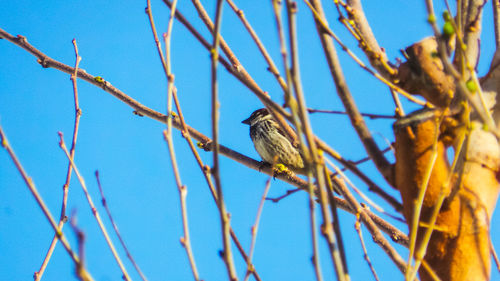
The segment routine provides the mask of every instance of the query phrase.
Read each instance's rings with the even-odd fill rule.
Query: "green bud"
[[[451,21],[451,17],[448,11],[444,11],[442,14],[443,19],[446,21]]]
[[[469,91],[473,93],[475,93],[478,89],[477,84],[471,79],[470,79],[466,82],[466,86]]]
[[[452,36],[455,32],[455,30],[451,22],[448,21],[444,23],[443,28],[443,34],[448,37]]]
[[[430,23],[435,23],[436,21],[435,15],[434,14],[430,14],[428,17],[427,21]]]

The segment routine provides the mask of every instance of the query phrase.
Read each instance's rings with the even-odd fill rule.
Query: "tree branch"
[[[389,184],[393,185],[393,174],[392,167],[378,147],[364,121],[356,105],[347,85],[340,65],[338,59],[333,42],[327,33],[323,29],[320,22],[315,19],[318,34],[320,37],[328,64],[337,89],[338,94],[341,99],[348,114],[352,124],[361,140],[368,154],[372,159],[375,165]],[[326,21],[320,0],[312,0],[311,2],[321,18],[325,23]]]
[[[79,78],[101,88],[134,109],[134,113],[139,116],[146,116],[159,122],[166,123],[166,117],[165,115],[147,107],[140,103],[98,76],[94,76],[79,68],[78,73]],[[248,157],[225,146],[219,144],[221,154],[249,168],[275,177],[301,189],[307,189],[307,183],[297,176],[288,174],[280,173],[276,174],[274,168],[267,166],[262,167],[261,162]],[[18,38],[13,36],[1,29],[0,30],[0,36],[26,50],[31,54],[38,58],[38,62],[47,67],[51,67],[70,74],[74,72],[74,68],[53,59],[49,57],[28,43],[26,39],[21,36]],[[368,210],[365,210],[369,217],[385,232],[396,242],[407,247],[408,237],[402,232],[373,213]],[[186,131],[195,139],[199,141],[199,146],[207,151],[212,150],[212,140],[187,124],[183,128],[179,117],[173,115],[172,122],[173,127],[182,131]],[[357,211],[348,206],[346,201],[336,197],[335,199],[337,206],[355,215]]]
[[[353,21],[356,28],[359,33],[362,49],[373,67],[379,71],[384,77],[389,78],[396,73],[396,70],[390,66],[389,61],[385,53],[379,45],[373,33],[363,10],[360,0],[347,0],[347,10],[349,19]]]

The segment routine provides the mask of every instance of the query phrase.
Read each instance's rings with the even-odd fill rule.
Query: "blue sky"
[[[131,108],[95,86],[79,81],[78,86],[82,114],[75,160],[96,203],[100,200],[94,173],[98,169],[109,206],[134,257],[149,280],[188,280],[192,278],[185,252],[179,242],[182,232],[179,201],[166,145],[162,137],[163,124],[133,114]],[[165,113],[166,104],[166,82],[144,9],[146,1],[7,1],[1,2],[0,27],[13,35],[21,34],[38,49],[55,59],[70,65],[75,64],[71,39],[76,38],[82,60],[80,66],[88,72],[102,77],[127,94],[149,107]],[[53,69],[43,69],[30,54],[4,40],[0,40],[0,122],[23,165],[34,181],[55,217],[59,216],[67,159],[58,146],[58,131],[64,132],[65,142],[70,143],[73,125],[73,93],[69,75]],[[0,154],[0,280],[28,280],[39,267],[54,233],[3,149]],[[256,268],[264,280],[314,280],[307,196],[302,191],[278,203],[265,202],[254,259]],[[217,251],[222,250],[218,213],[204,180],[183,138],[175,130],[174,141],[182,179],[188,190],[188,210],[193,250],[203,280],[224,280],[227,274]],[[172,65],[181,105],[188,124],[210,137],[210,60],[208,52],[178,22],[174,22]],[[401,56],[398,51],[432,33],[426,19],[423,1],[364,1],[365,11],[376,36],[391,60]],[[310,13],[305,5],[299,0],[298,25],[302,80],[309,108],[342,110],[342,105],[336,95]],[[222,156],[221,161],[222,186],[232,225],[244,247],[250,249],[250,232],[267,177]],[[260,161],[248,136],[248,127],[240,123],[254,110],[262,106],[254,95],[221,67],[220,72],[220,143]],[[86,266],[96,280],[119,280],[121,274],[102,237],[78,183],[73,176],[70,188],[68,212],[76,212],[79,226],[86,234]],[[278,103],[283,103],[282,93],[255,46],[230,8],[225,5],[221,32],[246,69],[263,89]],[[361,111],[368,113],[393,114],[393,106],[389,91],[365,72],[343,53],[338,53],[350,88]],[[346,116],[316,114],[311,116],[315,133],[348,159],[356,160],[367,156]],[[277,34],[270,1],[238,1],[237,5],[243,10],[283,74]],[[341,222],[352,280],[372,280],[354,229],[354,217],[341,211]],[[45,280],[75,280],[72,262],[59,244],[45,273]],[[369,254],[382,280],[392,280],[400,273],[364,229]],[[481,61],[478,71],[483,74],[489,65],[494,46],[491,25],[491,8],[489,2],[485,13]],[[384,148],[394,139],[390,120],[366,120],[378,143]],[[324,2],[333,30],[364,59],[351,37],[336,21],[337,14],[331,2]],[[208,33],[188,1],[180,1],[178,9],[211,41]],[[165,31],[169,11],[162,2],[152,0],[158,30]],[[327,280],[334,277],[325,242],[320,238],[322,269]],[[398,194],[389,188],[369,162],[360,167],[393,194]],[[290,186],[273,179],[269,197],[281,196]],[[244,277],[245,264],[234,248],[238,277]],[[120,249],[128,271],[134,280],[140,279]],[[66,225],[65,232],[76,249],[75,234]],[[203,1],[210,15],[214,14],[215,1]],[[499,211],[493,216],[492,231],[498,231]],[[211,165],[211,153],[200,151],[204,161]],[[354,177],[350,177],[362,190],[367,188]],[[406,226],[386,218],[405,232]],[[405,102],[405,110],[410,111],[417,107]],[[494,244],[499,248],[500,241],[494,236]],[[405,258],[407,250],[397,247]],[[498,272],[493,272],[493,279],[500,279]],[[104,217],[104,210],[99,204],[98,209]],[[437,4],[436,11],[442,11],[442,6]],[[111,226],[105,218],[109,231]]]

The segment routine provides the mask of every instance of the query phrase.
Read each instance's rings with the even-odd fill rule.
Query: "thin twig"
[[[134,109],[135,114],[141,116],[145,116],[166,124],[166,116],[145,106],[116,88],[109,82],[98,76],[94,76],[80,69],[78,71],[78,77],[106,91]],[[275,174],[273,169],[266,167],[262,167],[261,163],[244,155],[219,144],[220,153],[225,156],[256,171],[262,172],[268,175],[275,175],[276,178],[282,180],[300,188],[306,188],[307,183],[295,176],[291,176],[287,174]],[[31,54],[38,58],[38,62],[45,67],[51,67],[67,73],[73,73],[74,68],[53,59],[49,57],[37,49],[27,42],[26,38],[21,36],[14,37],[0,28],[0,36],[24,49]],[[368,210],[365,211],[368,217],[372,220],[385,232],[389,234],[393,241],[403,245],[408,246],[408,239],[406,235]],[[211,149],[212,140],[186,124],[183,128],[179,119],[174,117],[173,122],[174,127],[188,133],[195,139],[199,141],[200,146],[207,150]],[[320,142],[321,149],[336,159],[342,159],[337,152],[333,151],[329,146]],[[337,206],[351,213],[357,212],[347,205],[346,201],[339,198],[335,198]],[[368,222],[363,215],[361,218],[364,223]],[[368,228],[372,235],[377,235],[369,228]],[[348,161],[344,160],[343,164],[349,165]],[[367,176],[364,180],[370,180]],[[353,164],[351,168],[356,168]],[[237,247],[242,251],[240,247]]]
[[[484,97],[479,83],[478,82],[477,75],[467,56],[465,56],[466,64],[472,78],[477,88],[477,96],[467,88],[465,78],[452,64],[449,60],[446,46],[442,39],[442,35],[437,25],[433,4],[432,0],[425,0],[428,16],[428,21],[433,29],[437,44],[438,53],[443,64],[445,72],[452,76],[457,86],[457,92],[467,99],[481,119],[491,132],[495,134],[497,138],[500,138],[500,133],[496,126],[494,121],[484,101]],[[459,44],[459,49],[466,44]],[[460,35],[456,37],[460,40]]]
[[[386,77],[389,77],[397,72],[390,64],[385,53],[379,45],[365,16],[360,0],[347,0],[348,8],[344,6],[348,12],[349,17],[352,21],[360,38],[360,45],[362,49],[374,68],[375,68]]]
[[[405,221],[399,217],[393,215],[384,210],[382,207],[377,204],[367,196],[358,188],[356,186],[334,163],[327,158],[324,158],[327,164],[332,167],[335,171],[336,174],[340,175],[340,177],[344,179],[345,182],[352,187],[352,188],[365,202],[379,212],[384,214],[396,220],[400,221],[404,223]],[[333,178],[333,176],[330,177]]]
[[[79,106],[78,93],[77,83],[78,73],[79,64],[81,60],[81,56],[79,56],[77,44],[76,39],[72,39],[72,43],[74,47],[75,57],[75,65],[74,70],[70,78],[72,82],[74,100],[75,118],[73,130],[72,145],[71,143],[70,154],[71,158],[74,159],[75,150],[77,139],[79,127],[79,123],[81,114],[81,110]],[[64,225],[67,219],[66,213],[66,209],[68,197],[69,185],[71,179],[72,171],[71,163],[68,163],[65,182],[63,186],[63,193],[62,204],[58,226],[59,230],[62,231]],[[57,243],[58,239],[57,235],[54,235],[46,255],[38,272],[35,272],[34,277],[35,281],[39,281],[42,277],[50,259]]]
[[[232,51],[221,35],[219,35],[220,45],[221,49],[228,58],[232,65],[231,69],[226,69],[237,78],[255,94],[259,99],[268,109],[280,126],[291,140],[296,143],[297,141],[295,133],[286,122],[283,116],[288,116],[287,112],[282,107],[271,100],[267,92],[263,91],[248,73]],[[202,20],[210,32],[213,33],[214,29],[214,25],[203,6],[199,0],[192,0],[192,2]],[[168,6],[169,1],[165,0],[164,1]],[[213,51],[209,48],[206,48],[211,52]]]
[[[269,54],[266,49],[264,45],[253,28],[245,17],[243,10],[239,9],[232,0],[226,0],[227,2],[243,24],[256,44],[259,50],[266,61],[268,65],[268,70],[273,74],[284,91],[287,91],[287,85],[283,78],[280,74],[274,62]]]
[[[359,215],[355,216],[357,217],[355,224],[355,228],[357,233],[360,240],[360,241],[364,255],[364,257],[375,279],[375,280],[379,281],[378,275],[377,274],[375,270],[367,252],[366,246],[364,241],[360,223],[359,219]]]
[[[77,268],[83,268],[80,260],[76,254],[72,249],[69,243],[63,233],[59,228],[54,219],[50,211],[46,205],[43,199],[39,193],[32,179],[28,175],[21,164],[10,145],[4,132],[2,127],[0,125],[0,145],[5,148],[10,157],[23,179],[32,194],[37,202],[52,228],[55,232],[58,238],[66,251],[67,252]],[[89,273],[83,269],[82,270],[88,278],[88,280],[93,280]]]
[[[182,222],[184,235],[181,239],[181,245],[185,248],[188,258],[193,275],[195,280],[200,280],[194,256],[192,250],[190,237],[189,230],[189,226],[187,212],[187,205],[186,201],[187,191],[187,186],[182,184],[178,167],[174,148],[173,143],[172,135],[170,130],[169,132],[165,131],[163,132],[164,138],[167,143],[170,155],[171,163],[175,178],[179,194]]]
[[[210,170],[208,166],[205,166],[191,138],[189,128],[186,124],[177,96],[177,91],[174,86],[173,94],[173,98],[176,105],[177,110],[179,119],[181,124],[181,128],[180,128],[182,136],[185,138],[195,158],[198,165],[204,176],[208,186],[213,199],[217,206],[217,196],[216,191],[210,176]],[[249,259],[237,237],[232,228],[231,227],[230,232],[231,236],[241,255],[247,264],[249,264]],[[257,281],[262,281],[256,270],[254,265],[252,264],[249,266],[253,269],[252,274]]]
[[[156,27],[155,25],[151,7],[151,1],[147,0],[147,6],[145,11],[148,16],[154,39],[157,49],[165,74],[167,74],[168,73],[166,60],[162,51],[161,43],[157,34]],[[174,0],[175,4],[177,2]]]
[[[296,189],[291,189],[286,191],[283,195],[276,197],[269,197],[265,199],[271,201],[274,203],[277,203],[283,199],[286,198],[291,195],[296,193],[297,192],[302,190],[298,188]]]
[[[125,243],[125,242],[120,233],[117,225],[113,218],[110,210],[109,210],[106,198],[104,194],[102,186],[100,181],[99,172],[100,171],[96,170],[95,175],[97,182],[98,187],[100,192],[102,205],[105,209],[109,219],[118,238],[127,256],[140,276],[142,280],[147,281],[146,277],[143,273],[134,259]]]
[[[354,165],[359,165],[366,162],[370,161],[372,159],[369,157],[364,157],[358,160],[352,161],[348,161]],[[383,153],[385,153],[393,150],[394,149],[390,146],[382,150]],[[345,167],[342,168],[340,170],[343,172],[349,169]],[[338,173],[334,173],[333,176],[336,176],[337,174]]]
[[[312,0],[312,4],[319,17],[315,18],[316,28],[321,40],[326,58],[339,96],[344,105],[352,124],[356,131],[368,154],[372,159],[375,165],[387,182],[393,183],[392,169],[390,164],[378,147],[371,134],[365,122],[358,109],[345,80],[336,51],[330,36],[324,31],[324,28],[318,18],[326,23],[326,20],[320,0]]]
[[[497,254],[495,250],[495,248],[491,239],[490,237],[489,241],[490,245],[490,250],[493,258],[497,267],[497,271],[500,272],[500,261]]]
[[[92,212],[107,243],[114,257],[122,272],[124,280],[128,281],[132,280],[128,274],[110,238],[106,229],[89,193],[84,180],[69,153],[67,149],[63,137],[63,133],[59,132],[60,141],[59,144],[62,150],[63,150],[70,162],[84,192],[87,200]]]
[[[260,88],[254,86],[252,83],[245,79],[246,75],[244,69],[241,65],[238,65],[239,61],[232,61],[232,63],[238,67],[233,68],[225,59],[219,56],[219,62],[225,67],[228,72],[232,74],[257,95],[261,101],[265,104],[280,124],[281,127],[284,128],[288,135],[294,134],[286,123],[282,123],[282,116],[276,114],[275,110],[280,114],[284,116],[288,116],[279,105],[270,100],[266,93],[260,92]],[[354,166],[346,162],[343,158],[324,142],[317,138],[316,139],[319,147],[351,170],[355,174],[368,184],[370,190],[380,195],[385,200],[389,202],[398,211],[402,210],[402,205],[386,193],[366,175]],[[210,50],[210,45],[196,30],[178,10],[175,12],[175,16],[193,35],[207,50]],[[209,29],[212,30],[213,25],[199,2],[195,2],[195,6]],[[167,6],[172,7],[172,3],[168,0],[163,0]],[[228,57],[232,58],[235,55],[228,49]],[[240,74],[240,71],[245,74]],[[294,140],[296,138],[291,136]]]
[[[280,51],[286,75],[287,89],[284,94],[285,98],[285,102],[290,108],[292,112],[292,120],[298,133],[298,137],[303,139],[302,136],[302,126],[299,119],[296,98],[291,94],[295,87],[292,76],[292,70],[288,62],[287,44],[285,42],[285,34],[282,21],[282,1],[273,0],[272,2],[275,19],[278,32],[278,36],[280,44]],[[317,224],[315,212],[314,190],[312,176],[310,152],[304,141],[299,141],[299,146],[305,166],[308,167],[306,175],[307,175],[307,184],[308,200],[311,235],[311,239],[313,251],[312,259],[316,280],[321,281],[323,280],[321,268],[319,247],[318,243]],[[289,4],[287,0],[287,11]],[[291,15],[289,11],[287,15]]]
[[[422,181],[418,189],[418,194],[413,203],[413,208],[412,219],[408,222],[410,230],[410,243],[408,259],[405,280],[413,281],[415,274],[416,276],[417,269],[419,265],[416,264],[414,269],[412,266],[412,259],[414,258],[416,242],[417,240],[418,227],[420,223],[420,218],[423,205],[424,198],[431,178],[432,172],[438,156],[438,150],[437,146],[439,134],[440,127],[442,123],[443,118],[441,116],[435,129],[434,134],[434,139],[431,146],[430,151],[431,155],[423,175]]]
[[[378,73],[367,66],[344,44],[328,26],[326,19],[322,18],[319,13],[308,0],[304,0],[312,12],[317,24],[321,25],[324,32],[330,36],[341,46],[341,50],[345,51],[360,67],[369,73],[380,81],[385,84],[391,89],[396,91],[405,97],[409,100],[415,103],[420,105],[424,105],[428,107],[433,107],[430,103],[420,100],[400,87],[391,82],[390,80],[383,76]]]
[[[222,0],[217,0],[215,19],[215,25],[212,32],[213,38],[213,42],[211,52],[211,78],[212,76],[211,87],[212,97],[211,108],[213,152],[213,165],[212,174],[214,178],[217,194],[218,204],[221,223],[221,227],[223,244],[223,259],[225,263],[229,279],[232,281],[236,281],[237,277],[232,254],[230,240],[230,225],[229,216],[226,210],[220,177],[219,156],[219,145],[218,141],[219,137],[219,111],[217,71],[219,53],[218,53],[221,37],[219,36],[222,19],[222,9],[224,1]]]
[[[367,213],[367,210],[361,206],[353,196],[348,192],[347,188],[343,182],[338,179],[335,183],[337,187],[342,193],[345,196],[346,200],[352,208],[358,211],[361,219],[364,223],[366,227],[372,235],[373,239],[386,253],[398,268],[402,272],[404,273],[406,269],[406,264],[398,253],[392,246],[384,237],[380,232],[378,227],[375,224],[376,221],[373,220],[372,216]]]
[[[84,269],[85,259],[85,235],[83,231],[77,226],[76,218],[76,214],[74,211],[72,215],[70,221],[70,225],[76,235],[78,243],[78,247],[79,257],[81,262],[78,266],[75,271],[78,278],[82,281],[87,281],[86,276],[83,269]]]
[[[371,119],[396,119],[397,117],[393,115],[369,114],[371,113],[362,113],[360,114],[364,117],[367,117]],[[334,114],[347,115],[347,112],[343,111],[329,110],[325,110],[308,108],[307,111],[310,113],[323,113]]]
[[[195,280],[200,280],[194,256],[192,250],[189,232],[189,228],[186,203],[187,187],[182,184],[176,158],[172,134],[172,118],[171,114],[172,102],[172,98],[174,86],[174,76],[171,69],[171,39],[174,16],[176,10],[177,0],[174,0],[171,9],[170,17],[167,26],[167,31],[164,35],[164,39],[166,47],[166,54],[164,56],[155,26],[150,0],[147,0],[147,5],[146,12],[147,12],[154,39],[156,44],[161,63],[162,63],[167,81],[167,130],[163,132],[164,138],[167,144],[172,166],[179,194],[182,221],[184,237],[181,238],[181,243],[186,251],[192,273]]]
[[[260,219],[263,209],[265,201],[267,195],[271,185],[271,181],[272,177],[269,177],[266,183],[263,195],[262,196],[258,209],[254,224],[253,225],[251,229],[252,238],[251,243],[250,249],[247,261],[247,270],[243,281],[247,281],[251,273],[254,269],[251,263],[253,257],[256,241]]]
[[[346,258],[343,250],[342,239],[340,231],[334,231],[340,228],[336,210],[331,215],[329,210],[326,192],[326,185],[323,170],[324,162],[319,155],[315,139],[310,122],[300,76],[300,70],[298,52],[298,45],[296,25],[296,4],[290,0],[287,0],[287,7],[289,27],[289,35],[292,65],[291,70],[291,76],[294,87],[298,107],[298,111],[304,134],[308,144],[310,158],[309,163],[311,169],[309,171],[311,175],[314,170],[314,175],[317,181],[319,192],[319,199],[323,220],[322,233],[328,245],[330,254],[336,274],[338,280],[343,281],[349,279]],[[313,200],[312,178],[308,174],[310,200]],[[307,154],[303,153],[308,163],[307,155]],[[337,208],[334,205],[330,207]],[[334,215],[332,223],[332,215]],[[332,224],[336,224],[335,228]]]

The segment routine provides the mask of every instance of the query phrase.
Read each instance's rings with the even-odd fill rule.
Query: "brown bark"
[[[423,97],[432,104],[438,107],[444,107],[448,106],[455,90],[455,84],[452,76],[445,73],[443,64],[437,53],[437,43],[434,37],[428,37],[414,44],[406,49],[408,57],[408,61],[402,64],[399,68],[398,73],[399,85],[408,92],[419,95]]]
[[[395,182],[402,195],[405,216],[411,231],[411,227],[417,199],[420,190],[424,188],[428,169],[436,156],[423,201],[416,241],[416,250],[422,243],[424,234],[432,224],[431,217],[436,204],[439,206],[443,201],[429,243],[426,248],[425,260],[439,277],[443,280],[489,280],[490,269],[489,223],[500,189],[497,177],[499,158],[499,148],[497,140],[491,133],[484,131],[480,125],[473,123],[472,129],[466,138],[466,142],[459,159],[457,172],[450,178],[450,169],[446,154],[446,143],[444,133],[448,122],[439,122],[440,110],[424,110],[411,115],[395,123],[396,153]],[[421,280],[434,280],[422,266],[419,271]],[[411,128],[411,134],[407,128]]]

